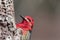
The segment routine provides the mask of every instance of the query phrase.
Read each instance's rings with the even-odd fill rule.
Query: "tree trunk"
[[[14,31],[16,28],[15,23],[14,12],[15,14],[14,9],[13,0],[0,0],[0,40],[14,40],[13,35],[14,37]]]

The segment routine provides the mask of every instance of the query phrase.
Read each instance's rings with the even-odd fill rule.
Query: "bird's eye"
[[[28,17],[27,19],[31,22],[31,21]]]

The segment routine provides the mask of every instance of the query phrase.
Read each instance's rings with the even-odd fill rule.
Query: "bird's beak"
[[[26,20],[25,17],[24,18],[21,14],[20,17],[24,20]]]
[[[22,19],[27,21],[28,23],[29,21],[29,20],[23,16],[21,14],[20,16]]]

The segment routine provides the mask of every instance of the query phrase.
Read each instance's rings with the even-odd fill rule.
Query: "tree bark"
[[[14,40],[13,35],[14,37],[14,30],[16,29],[15,22],[14,13],[15,15],[14,8],[13,0],[0,0],[0,40]]]

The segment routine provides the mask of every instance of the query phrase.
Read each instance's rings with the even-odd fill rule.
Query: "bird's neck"
[[[28,31],[26,30],[22,30],[23,35],[26,35]]]

